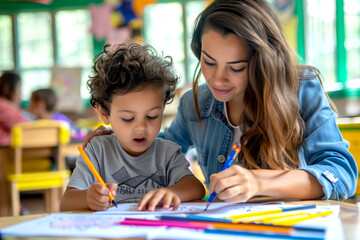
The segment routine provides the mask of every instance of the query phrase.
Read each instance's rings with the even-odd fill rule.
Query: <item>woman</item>
[[[342,137],[336,123],[336,114],[331,108],[330,102],[322,87],[319,71],[313,67],[296,65],[294,56],[284,36],[277,15],[266,0],[225,0],[213,2],[198,16],[191,44],[192,50],[200,62],[200,69],[196,74],[192,89],[182,96],[175,119],[160,135],[181,145],[185,153],[192,145],[196,148],[199,162],[211,194],[215,190],[219,199],[229,202],[243,202],[254,196],[263,195],[302,199],[315,199],[319,198],[343,200],[353,195],[355,191],[358,171],[355,161],[348,150],[349,145]],[[238,164],[233,164],[229,169],[219,172],[232,146],[235,142],[240,142],[242,150],[238,158]],[[201,72],[207,83],[197,86]]]
[[[21,102],[21,78],[17,73],[8,71],[3,73],[0,78],[0,140],[0,145],[10,145],[10,133],[12,126],[18,123],[22,122],[29,121],[25,116],[19,106]]]

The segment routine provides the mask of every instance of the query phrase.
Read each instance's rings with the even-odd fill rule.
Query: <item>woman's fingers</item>
[[[112,133],[114,133],[113,132],[112,128],[108,127],[104,125],[102,125],[95,129],[94,131],[87,135],[82,145],[82,146],[85,150],[85,146],[86,147],[88,142],[95,136],[100,135],[108,135]]]
[[[228,169],[212,175],[210,179],[211,181],[209,188],[210,193],[214,191],[217,193],[218,198],[227,202],[242,202],[246,201],[250,198],[255,195],[258,190],[257,182],[252,173],[248,170],[237,165],[233,165]]]

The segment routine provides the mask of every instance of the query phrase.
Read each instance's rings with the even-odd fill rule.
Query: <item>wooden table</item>
[[[13,157],[13,151],[10,146],[0,146],[0,215],[1,217],[5,216],[9,216],[10,208],[10,192],[9,185],[7,181],[7,173],[8,175],[7,168],[8,170],[10,163],[14,162]],[[82,144],[82,142],[73,142],[75,143],[70,143],[65,146],[64,145],[63,152],[64,156],[75,155],[79,155],[79,153],[76,147]],[[65,165],[65,163],[61,164]]]
[[[344,234],[346,240],[356,240],[360,239],[360,222],[359,207],[355,204],[343,202],[333,201],[335,200],[313,200],[309,201],[286,201],[287,204],[301,204],[299,205],[307,204],[330,205],[340,205],[340,218],[342,222]],[[0,229],[9,226],[22,222],[46,216],[46,214],[37,214],[35,215],[31,215],[15,217],[0,217]],[[17,238],[11,237],[10,239],[25,239],[23,238]],[[52,239],[62,239],[57,237]],[[256,202],[260,202],[258,199]],[[40,239],[45,239],[44,237]],[[89,213],[92,211],[88,211]]]

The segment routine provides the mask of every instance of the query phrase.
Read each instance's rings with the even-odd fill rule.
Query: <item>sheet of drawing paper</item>
[[[55,213],[44,217],[14,225],[0,230],[3,236],[46,236],[77,237],[111,238],[146,238],[149,233],[155,233],[159,231],[164,231],[166,227],[159,227],[155,228],[149,227],[123,226],[116,224],[120,221],[124,219],[124,217],[113,215],[112,216],[106,215],[80,214]]]
[[[211,204],[205,213],[204,210],[206,206],[205,202],[201,203],[181,203],[178,209],[175,211],[171,208],[167,210],[157,207],[154,212],[144,211],[140,211],[136,210],[137,203],[130,203],[118,204],[118,208],[112,207],[104,211],[97,211],[92,214],[108,214],[112,215],[135,214],[153,214],[157,215],[172,214],[200,214],[211,215],[215,217],[223,217],[225,213],[229,216],[233,213],[233,215],[238,214],[245,212],[259,210],[272,209],[282,205],[283,204],[266,204],[262,203],[246,204],[233,204],[222,202],[215,202]]]
[[[159,215],[166,214],[170,211],[160,210],[156,212],[148,212],[144,215],[134,210],[135,204],[120,204],[117,214],[112,213],[113,210],[106,211],[102,215],[98,212],[94,214],[58,213],[49,215],[45,217],[25,222],[8,227],[1,230],[2,236],[49,236],[72,237],[116,238],[135,238],[158,239],[207,239],[205,240],[220,239],[224,240],[231,239],[250,239],[250,236],[221,235],[205,233],[201,230],[182,229],[178,228],[154,227],[124,226],[116,224],[125,218],[129,218],[157,219]],[[214,217],[221,217],[239,214],[246,212],[267,210],[283,206],[283,204],[274,205],[238,204],[219,203],[214,202],[206,212],[203,212],[204,203],[185,203],[181,204],[179,211],[172,211],[180,216],[186,216],[186,213],[195,213],[200,210],[203,211],[199,215]],[[318,227],[326,229],[326,239],[344,239],[341,221],[339,218],[339,205],[318,205],[316,209],[310,209],[305,211],[319,211],[332,210],[334,213],[325,217],[317,218],[298,223],[296,226]],[[130,215],[118,213],[125,213],[128,211],[132,213]]]

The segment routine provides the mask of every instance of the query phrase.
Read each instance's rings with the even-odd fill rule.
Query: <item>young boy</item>
[[[175,211],[181,202],[200,199],[205,195],[205,190],[202,184],[189,170],[189,164],[181,151],[181,147],[174,143],[157,137],[160,130],[165,105],[173,100],[175,90],[178,79],[172,72],[172,61],[170,57],[163,58],[156,55],[156,51],[149,46],[144,46],[137,44],[122,44],[112,48],[106,44],[104,50],[95,57],[95,63],[93,67],[93,74],[88,81],[91,94],[90,103],[98,112],[105,124],[111,124],[114,134],[94,137],[87,145],[85,151],[103,179],[107,183],[106,187],[97,182],[83,158],[79,156],[74,170],[61,202],[61,211],[88,209],[95,210],[104,210],[110,207],[109,197],[110,191],[115,196],[116,203],[139,202],[137,210],[147,210],[152,211],[160,204],[165,210],[172,206]]]
[[[72,121],[63,114],[58,112],[54,112],[58,99],[54,90],[50,88],[43,88],[45,89],[40,89],[33,91],[31,97],[28,111],[32,114],[38,119],[48,119],[59,120],[67,122],[71,127],[75,124]]]

